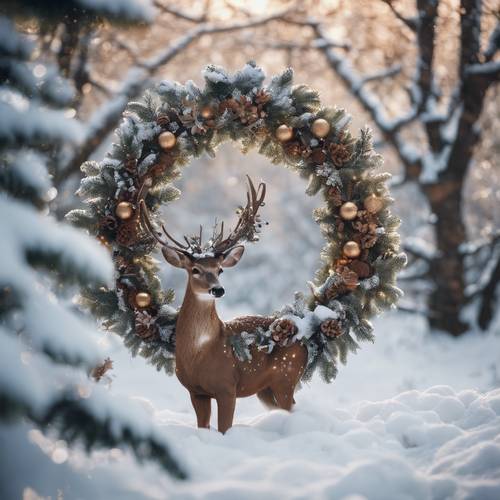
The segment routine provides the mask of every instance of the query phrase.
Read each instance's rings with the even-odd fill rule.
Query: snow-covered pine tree
[[[63,142],[77,140],[82,128],[77,121],[65,117],[65,107],[72,97],[72,90],[53,68],[45,66],[43,71],[34,71],[36,64],[31,61],[33,44],[18,32],[12,20],[0,16],[0,344],[0,422],[4,426],[26,417],[37,426],[69,442],[80,441],[89,450],[95,447],[129,447],[140,458],[154,459],[177,477],[185,475],[171,454],[167,442],[160,433],[148,424],[148,416],[131,410],[131,404],[112,401],[101,387],[91,385],[86,373],[104,358],[98,343],[99,333],[60,298],[61,291],[68,282],[83,285],[109,283],[112,277],[112,266],[107,250],[75,229],[57,222],[48,215],[48,203],[56,194],[46,167],[48,156]],[[116,4],[133,5],[135,0],[127,0]]]

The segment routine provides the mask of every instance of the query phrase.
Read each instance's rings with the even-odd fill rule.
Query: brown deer
[[[218,430],[224,434],[232,425],[236,398],[256,395],[269,408],[280,408],[290,411],[294,403],[294,391],[306,365],[307,357],[306,348],[296,342],[286,347],[275,346],[271,353],[265,353],[253,346],[251,350],[251,361],[241,361],[234,354],[228,338],[232,335],[254,331],[260,327],[268,330],[274,319],[260,316],[244,316],[225,323],[218,316],[214,301],[226,292],[218,280],[223,269],[235,266],[243,256],[244,248],[241,243],[245,241],[256,241],[260,218],[258,211],[265,197],[265,184],[261,183],[256,191],[248,175],[247,206],[239,210],[239,219],[235,228],[224,238],[224,223],[220,224],[220,232],[216,226],[212,239],[202,247],[202,227],[198,237],[184,237],[185,244],[175,240],[161,225],[166,240],[153,228],[145,202],[141,201],[142,220],[149,233],[160,243],[162,253],[167,262],[176,267],[185,269],[188,274],[188,282],[183,302],[178,315],[176,326],[176,374],[181,383],[188,389],[197,418],[198,428],[209,428],[212,397],[218,402]]]

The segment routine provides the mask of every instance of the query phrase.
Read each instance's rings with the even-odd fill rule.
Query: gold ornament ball
[[[135,302],[139,308],[144,308],[148,307],[151,303],[151,297],[149,293],[145,292],[140,292],[136,294],[135,298]]]
[[[293,136],[293,128],[288,126],[284,124],[281,124],[276,130],[276,135],[277,139],[281,142],[285,142],[290,140]]]
[[[355,219],[357,215],[358,209],[355,203],[351,202],[347,202],[343,204],[342,205],[340,209],[340,214],[342,218],[342,219],[347,220],[349,221]]]
[[[123,220],[126,220],[131,218],[133,214],[134,210],[132,203],[124,201],[123,201],[119,203],[118,204],[115,211],[115,212],[118,217]]]
[[[176,142],[176,138],[174,134],[170,131],[166,131],[159,134],[158,139],[159,144],[162,148],[167,150],[171,149],[175,146]]]
[[[349,258],[356,258],[360,256],[361,251],[360,247],[358,243],[354,241],[349,241],[344,245],[343,249],[343,253]]]
[[[212,119],[214,116],[215,115],[214,110],[211,106],[204,106],[201,110],[200,115],[205,119]]]
[[[364,206],[367,211],[371,213],[376,213],[380,211],[383,207],[383,203],[382,199],[373,194],[364,199]]]
[[[329,134],[330,130],[330,125],[328,121],[322,118],[318,118],[312,123],[311,130],[315,137],[319,138],[323,138],[327,136]]]

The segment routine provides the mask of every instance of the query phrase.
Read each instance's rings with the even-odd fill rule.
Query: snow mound
[[[197,430],[173,425],[168,418],[163,421],[168,431],[192,473],[192,480],[185,485],[179,484],[174,490],[183,498],[365,498],[369,499],[500,498],[500,388],[483,395],[470,389],[456,393],[449,386],[436,386],[424,391],[411,390],[400,394],[394,398],[377,402],[362,402],[352,411],[336,410],[330,413],[300,408],[291,414],[281,411],[273,411],[235,426],[224,437],[214,431]]]
[[[58,483],[72,489],[72,493],[92,494],[94,498],[110,498],[119,493],[121,498],[244,499],[304,498],[385,500],[392,499],[500,499],[500,389],[482,393],[470,389],[457,392],[442,384],[423,391],[411,390],[382,401],[360,403],[350,409],[325,410],[319,403],[311,408],[303,406],[290,414],[280,410],[265,413],[253,418],[239,419],[224,437],[214,430],[201,430],[185,423],[194,421],[188,406],[179,411],[156,411],[147,400],[148,411],[156,422],[157,427],[174,447],[176,454],[190,473],[190,480],[176,483],[151,465],[139,467],[126,453],[115,451],[93,453],[88,459],[81,451],[69,450],[64,464],[53,463],[54,446],[29,432],[26,446],[37,444],[49,459],[35,465],[40,478],[50,477],[52,490]],[[22,459],[10,465],[20,478],[26,477]],[[51,493],[32,478],[31,486],[39,493]],[[87,476],[93,479],[85,484]],[[20,446],[19,435],[15,442]]]

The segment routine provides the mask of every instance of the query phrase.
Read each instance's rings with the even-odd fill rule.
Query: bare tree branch
[[[206,21],[208,17],[207,10],[207,6],[210,2],[205,1],[205,8],[202,14],[198,16],[194,16],[190,15],[171,6],[165,5],[158,0],[154,0],[154,5],[161,11],[169,14],[181,19],[189,21],[195,23],[201,23]]]
[[[418,175],[421,169],[421,158],[418,152],[408,144],[403,141],[399,133],[400,129],[414,120],[418,116],[414,107],[406,114],[392,120],[388,119],[380,104],[380,98],[363,87],[364,80],[351,66],[348,60],[334,51],[329,45],[329,40],[325,35],[322,26],[317,22],[310,20],[307,24],[314,30],[319,40],[324,40],[325,44],[318,44],[318,49],[323,52],[331,68],[341,79],[349,90],[359,101],[375,123],[388,143],[393,146],[406,169],[406,177],[412,178]],[[290,22],[304,24],[294,20]]]
[[[80,167],[106,138],[116,126],[120,119],[128,101],[139,96],[150,83],[152,78],[157,71],[189,46],[196,40],[205,35],[212,35],[231,32],[260,26],[276,20],[281,19],[289,13],[289,9],[264,17],[247,21],[224,25],[202,24],[190,30],[183,36],[176,40],[168,47],[142,63],[130,69],[124,79],[122,86],[105,106],[94,113],[88,124],[88,131],[86,137],[75,153],[64,165],[60,166],[54,176],[54,182],[56,186],[74,173],[78,171]]]
[[[409,18],[405,17],[399,13],[399,11],[395,8],[393,4],[393,0],[381,0],[387,5],[388,5],[391,10],[398,20],[399,20],[403,23],[411,30],[415,32],[417,29],[418,24],[418,20],[414,18]]]
[[[483,56],[486,62],[492,61],[496,53],[500,48],[500,22],[497,22],[496,26],[492,32],[489,39],[487,47],[484,52]]]

